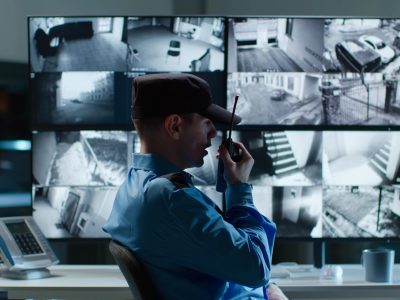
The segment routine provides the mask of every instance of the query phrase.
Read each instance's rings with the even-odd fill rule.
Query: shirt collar
[[[161,176],[166,174],[179,172],[184,174],[188,181],[191,182],[193,176],[183,170],[172,163],[154,154],[149,154],[133,153],[133,169],[140,169],[154,172],[157,176]]]

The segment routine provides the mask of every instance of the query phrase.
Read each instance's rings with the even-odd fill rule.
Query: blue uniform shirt
[[[194,187],[190,175],[169,162],[150,154],[133,154],[133,166],[129,171],[127,180],[121,186],[117,194],[111,214],[104,228],[113,238],[128,247],[137,254],[147,269],[161,299],[187,300],[222,299],[266,299],[266,287],[270,277],[272,252],[276,231],[276,225],[263,216],[255,209],[252,198],[251,185],[243,183],[229,186],[226,192],[227,206],[225,220],[215,208],[215,203],[203,193]],[[189,186],[185,188],[178,188],[168,179],[158,177],[173,172],[183,172]]]

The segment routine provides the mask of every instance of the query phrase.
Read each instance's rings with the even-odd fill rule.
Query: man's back
[[[169,173],[181,171],[177,167],[152,155],[134,155],[134,167],[130,172],[127,180],[121,187],[116,198],[113,210],[105,229],[116,240],[127,246],[138,255],[148,271],[158,292],[162,294],[162,299],[222,299],[227,296],[228,281],[235,281],[250,286],[260,286],[265,285],[269,276],[262,267],[266,262],[257,261],[261,258],[253,253],[254,249],[248,249],[249,245],[245,235],[241,236],[235,228],[225,221],[215,208],[215,204],[205,195],[191,185],[190,175],[183,173],[188,182],[189,188],[178,188],[168,179],[158,177]],[[243,286],[234,286],[235,294],[242,292]],[[276,228],[271,223],[271,232]],[[258,292],[259,298],[263,295]]]
[[[171,195],[177,188],[169,179],[157,177],[162,173],[156,174],[154,170],[132,169],[127,180],[121,187],[116,199],[112,214],[105,228],[115,239],[132,249],[138,255],[148,271],[156,287],[163,290],[162,298],[171,299],[220,299],[225,289],[225,282],[216,278],[185,267],[179,260],[183,258],[180,253],[181,243],[185,238],[179,224],[175,219],[174,215],[169,211]],[[212,210],[212,203],[206,203],[210,199],[204,199],[204,205],[209,205]],[[177,171],[172,167],[165,170]],[[194,258],[188,253],[189,259]],[[180,259],[175,255],[180,255]]]

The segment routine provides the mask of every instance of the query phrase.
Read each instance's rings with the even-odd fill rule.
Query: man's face
[[[180,141],[179,153],[183,164],[187,167],[184,168],[196,167],[201,167],[204,163],[204,158],[208,153],[205,149],[211,146],[211,139],[215,137],[217,132],[211,120],[196,113],[194,113],[192,119],[193,120],[184,120],[183,125],[183,129]]]

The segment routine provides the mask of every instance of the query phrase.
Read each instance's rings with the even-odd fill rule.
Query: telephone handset
[[[239,95],[236,95],[235,97],[233,109],[232,114],[230,127],[228,135],[228,138],[221,143],[226,147],[233,161],[237,162],[241,160],[242,156],[240,149],[235,146],[231,138],[236,107]],[[216,190],[219,192],[225,192],[226,188],[227,188],[227,184],[223,176],[224,171],[224,167],[223,163],[221,159],[219,159],[218,164],[217,179]]]
[[[0,256],[8,269],[2,271],[2,276],[17,279],[34,279],[48,277],[51,273],[45,268],[59,262],[51,248],[45,237],[31,216],[26,216],[22,217],[12,217],[0,218]]]

